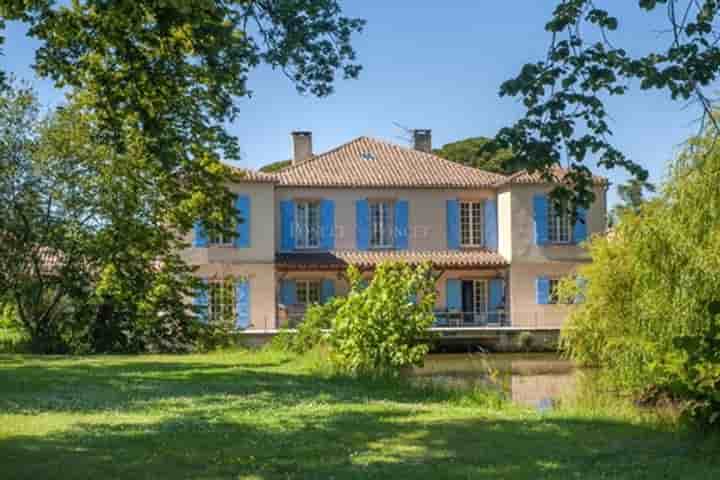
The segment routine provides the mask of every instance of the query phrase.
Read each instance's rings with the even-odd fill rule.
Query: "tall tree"
[[[71,326],[65,321],[72,298],[85,298],[90,290],[92,265],[87,255],[87,248],[97,227],[93,221],[94,194],[75,182],[73,163],[52,161],[43,155],[43,129],[38,117],[38,104],[33,93],[26,88],[7,85],[0,92],[0,239],[0,287],[3,303],[12,305],[19,320],[29,334],[34,350],[46,352],[64,351],[65,346],[61,336]]]
[[[504,174],[510,174],[519,170],[514,164],[514,158],[509,149],[497,149],[491,139],[484,137],[471,137],[465,139],[443,145],[440,149],[433,149],[433,153],[443,158],[469,166],[492,172]]]
[[[599,8],[594,0],[560,0],[545,28],[553,36],[546,59],[524,65],[519,75],[503,84],[500,91],[501,96],[519,96],[527,109],[525,116],[512,126],[501,130],[496,138],[502,146],[510,146],[519,160],[530,169],[539,169],[549,175],[548,167],[562,160],[570,166],[573,185],[561,186],[556,193],[576,199],[577,203],[586,204],[593,199],[591,173],[587,165],[589,159],[606,168],[624,167],[639,182],[647,181],[647,171],[611,143],[611,132],[605,101],[608,97],[626,94],[636,80],[641,90],[655,89],[667,92],[671,99],[685,102],[694,101],[701,111],[704,122],[710,124],[715,134],[720,132],[712,113],[712,102],[705,90],[717,80],[720,73],[720,46],[717,41],[720,3],[715,0],[636,0],[635,5],[648,15],[661,8],[666,10],[667,26],[664,36],[658,36],[656,47],[646,54],[634,55],[612,38],[612,32],[622,27],[630,30],[644,27],[646,23],[639,25],[624,24],[610,9]]]
[[[171,253],[183,246],[178,235],[188,231],[199,218],[208,229],[232,235],[235,213],[226,183],[239,175],[220,161],[239,158],[237,141],[225,128],[239,113],[237,98],[249,95],[248,72],[263,62],[285,73],[300,91],[322,96],[330,94],[338,71],[346,78],[355,78],[361,71],[350,43],[351,36],[362,29],[363,20],[344,17],[336,0],[173,0],[140,2],[133,0],[79,0],[60,5],[50,0],[27,2],[0,0],[0,23],[9,19],[29,24],[29,35],[40,42],[35,59],[35,70],[69,91],[68,115],[59,114],[56,122],[70,126],[75,135],[62,145],[68,155],[80,162],[74,167],[97,173],[102,183],[77,184],[79,189],[97,189],[102,209],[117,199],[114,209],[103,209],[103,230],[97,234],[106,255],[101,270],[131,290],[107,291],[116,304],[148,305],[143,298],[158,277],[157,264],[165,265],[164,278],[188,278],[185,266]],[[104,159],[86,154],[82,144],[102,147]],[[122,309],[131,318],[134,309]],[[60,144],[59,133],[50,137]]]

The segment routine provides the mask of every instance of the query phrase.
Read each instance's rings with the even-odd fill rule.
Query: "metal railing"
[[[547,311],[543,310],[531,311],[513,311],[512,313],[504,311],[488,312],[467,312],[436,310],[433,328],[449,328],[453,329],[472,328],[488,328],[511,327],[515,329],[544,330],[551,330],[560,329],[563,325],[568,312],[564,311]],[[302,305],[280,305],[278,307],[278,328],[295,328],[303,321],[306,308]]]
[[[436,320],[433,327],[464,328],[489,327],[501,327],[510,325],[510,320],[505,311],[487,312],[470,312],[448,311],[435,311]]]

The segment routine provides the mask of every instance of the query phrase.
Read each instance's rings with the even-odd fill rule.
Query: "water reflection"
[[[483,385],[499,388],[514,402],[521,405],[535,407],[542,411],[550,410],[557,402],[571,400],[577,391],[578,376],[583,374],[571,362],[553,354],[439,354],[428,356],[424,366],[415,370],[413,375],[455,387],[472,387],[478,385]]]

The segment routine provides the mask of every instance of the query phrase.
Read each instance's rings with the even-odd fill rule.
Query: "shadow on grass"
[[[76,362],[65,357],[63,362],[41,360],[25,362],[18,359],[12,364],[0,364],[0,413],[29,414],[48,412],[70,412],[93,413],[108,411],[132,412],[146,409],[150,406],[167,405],[177,401],[208,404],[232,401],[237,404],[253,405],[271,399],[276,405],[288,405],[315,399],[324,403],[363,402],[378,400],[398,402],[447,401],[457,397],[455,393],[436,388],[410,388],[407,382],[388,380],[358,380],[342,376],[318,376],[295,369],[282,369],[293,359],[282,358],[272,362],[262,362],[234,360],[223,363],[150,361],[139,361],[132,357],[103,356],[101,362],[90,356]]]
[[[222,478],[380,478],[388,479],[469,478],[718,478],[720,468],[711,448],[692,436],[675,436],[646,427],[603,421],[537,419],[528,421],[469,418],[419,421],[407,408],[375,412],[345,411],[322,416],[312,415],[288,418],[285,425],[263,425],[251,420],[221,420],[208,418],[199,411],[191,412],[158,423],[78,424],[71,431],[40,438],[20,435],[0,441],[0,457],[5,464],[3,478],[177,478],[213,479]]]
[[[0,415],[17,424],[0,432],[0,478],[134,478],[210,479],[219,478],[382,478],[387,480],[439,478],[720,478],[717,438],[703,438],[691,433],[671,433],[649,425],[606,420],[496,412],[456,407],[440,394],[386,382],[357,381],[345,378],[320,378],[288,368],[286,358],[268,362],[244,360],[243,356],[219,362],[168,357],[158,359],[104,357],[100,360],[54,362],[40,360],[0,365]],[[49,432],[41,435],[31,431],[39,424]]]

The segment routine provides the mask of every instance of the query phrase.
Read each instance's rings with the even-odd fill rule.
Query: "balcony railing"
[[[502,327],[510,325],[510,319],[506,312],[502,311],[488,312],[471,312],[449,311],[435,311],[436,320],[433,326],[436,327],[459,328],[492,327]]]
[[[510,317],[505,311],[486,312],[435,311],[435,321],[432,327],[462,328],[491,327],[503,327],[510,326]],[[280,304],[278,307],[278,323],[280,328],[295,328],[301,323],[304,317],[306,308],[304,305],[286,305]]]

